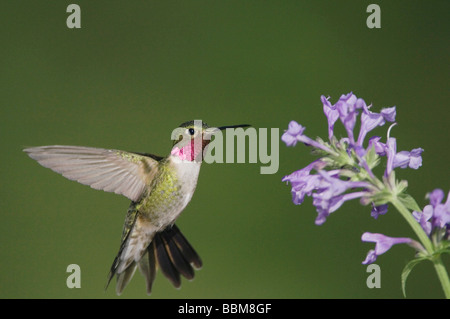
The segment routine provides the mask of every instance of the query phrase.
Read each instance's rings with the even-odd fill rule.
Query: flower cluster
[[[402,243],[408,244],[417,250],[422,259],[428,259],[433,262],[446,294],[450,299],[450,282],[443,268],[438,254],[450,252],[450,193],[445,204],[441,204],[445,195],[439,188],[429,194],[430,204],[421,210],[413,198],[406,193],[407,181],[397,181],[395,174],[395,168],[407,168],[418,169],[422,164],[422,148],[397,152],[397,140],[389,134],[395,123],[396,107],[383,108],[379,113],[373,112],[363,99],[357,97],[352,93],[343,96],[333,105],[329,102],[329,98],[322,96],[323,110],[328,122],[328,142],[318,138],[314,140],[304,135],[305,127],[294,121],[290,122],[288,128],[280,139],[288,146],[294,146],[299,142],[311,147],[319,157],[307,166],[284,177],[282,181],[290,183],[293,203],[298,205],[303,203],[305,196],[310,196],[318,214],[315,223],[319,225],[323,224],[329,216],[343,205],[347,200],[359,199],[362,205],[372,205],[371,216],[376,219],[388,211],[388,204],[394,205],[419,237],[420,242],[410,238],[400,237],[389,237],[382,234],[365,232],[362,236],[362,241],[375,243],[375,249],[370,250],[363,264],[370,264],[394,245]],[[370,132],[376,128],[385,125],[386,122],[391,122],[385,143],[379,135],[366,138]],[[334,135],[334,127],[338,119],[344,126],[347,136],[339,139]],[[381,179],[374,175],[374,168],[380,164],[382,158],[386,159],[385,171]],[[405,280],[412,266],[405,267],[403,279]],[[411,262],[416,264],[417,258]]]
[[[321,97],[325,114],[328,120],[328,134],[329,142],[325,142],[319,139],[316,141],[304,135],[305,128],[296,122],[291,120],[287,131],[282,135],[282,140],[288,146],[295,146],[298,141],[322,151],[323,156],[306,167],[283,178],[282,181],[290,182],[292,186],[292,195],[294,204],[302,204],[305,195],[312,196],[314,205],[319,213],[315,224],[323,224],[328,216],[335,211],[347,200],[360,198],[363,204],[373,203],[372,216],[377,217],[387,211],[386,201],[376,198],[382,185],[373,182],[375,177],[372,170],[378,163],[378,156],[387,156],[388,162],[385,173],[386,178],[395,167],[407,168],[417,168],[421,166],[421,155],[422,149],[415,149],[410,152],[404,151],[396,153],[396,138],[389,138],[386,143],[380,142],[381,137],[375,136],[369,139],[366,147],[364,141],[368,133],[377,127],[395,121],[396,111],[395,107],[385,108],[379,113],[371,112],[363,99],[358,98],[353,94],[342,95],[336,104],[332,105],[326,97]],[[338,141],[334,135],[334,125],[339,118],[344,126],[348,136]],[[354,130],[358,116],[361,112],[359,134],[355,135]],[[313,169],[317,174],[310,174]]]

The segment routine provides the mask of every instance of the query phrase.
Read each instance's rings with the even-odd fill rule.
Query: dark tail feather
[[[153,242],[154,242],[156,255],[159,267],[163,273],[176,288],[178,288],[181,286],[181,282],[180,273],[177,271],[172,262],[167,251],[166,250],[162,239],[160,235],[156,235]]]
[[[196,269],[202,268],[202,261],[198,255],[182,234],[177,226],[173,225],[165,230],[156,234],[152,242],[147,249],[147,253],[143,257],[139,263],[139,268],[146,278],[147,286],[147,293],[150,295],[156,272],[156,265],[157,263],[162,272],[177,289],[181,286],[181,275],[190,280],[194,279],[194,270],[192,266]]]
[[[191,281],[194,277],[194,271],[192,267],[188,261],[184,258],[181,252],[173,239],[168,236],[161,236],[163,242],[167,253],[173,265],[178,272],[185,277]]]
[[[152,286],[156,276],[156,262],[154,249],[154,245],[151,243],[148,248],[146,253],[139,262],[139,268],[141,272],[145,277],[146,278],[147,292],[150,296],[152,290]]]
[[[167,234],[167,237],[175,243],[181,254],[185,258],[187,262],[193,265],[195,269],[200,269],[202,266],[202,262],[199,256],[183,235],[177,226],[173,225],[171,229],[166,230]]]
[[[133,262],[125,271],[117,275],[116,292],[117,295],[121,295],[125,287],[129,282],[132,278],[136,270],[137,266],[135,262]]]

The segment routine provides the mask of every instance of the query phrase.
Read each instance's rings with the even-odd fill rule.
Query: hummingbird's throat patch
[[[202,151],[201,142],[200,143],[195,141],[195,139],[192,139],[188,144],[180,148],[177,146],[174,147],[171,152],[171,155],[177,156],[180,160],[194,161],[197,157]],[[196,143],[200,144],[201,145],[196,145]]]

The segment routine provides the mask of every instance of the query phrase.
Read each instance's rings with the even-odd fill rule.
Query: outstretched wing
[[[82,184],[88,185],[95,189],[111,192],[125,196],[133,201],[137,201],[140,197],[146,185],[150,184],[157,170],[157,165],[160,158],[156,156],[128,152],[117,150],[87,147],[54,145],[52,146],[45,146],[28,148],[23,150],[32,158],[43,166],[51,169],[69,179],[77,181]]]

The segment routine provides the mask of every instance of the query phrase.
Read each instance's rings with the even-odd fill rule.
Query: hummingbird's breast
[[[194,192],[196,187],[201,163],[197,162],[182,161],[172,156],[170,156],[160,162],[158,168],[158,172],[146,191],[140,203],[136,207],[142,216],[158,229],[161,230],[174,223],[176,219],[192,198]]]

